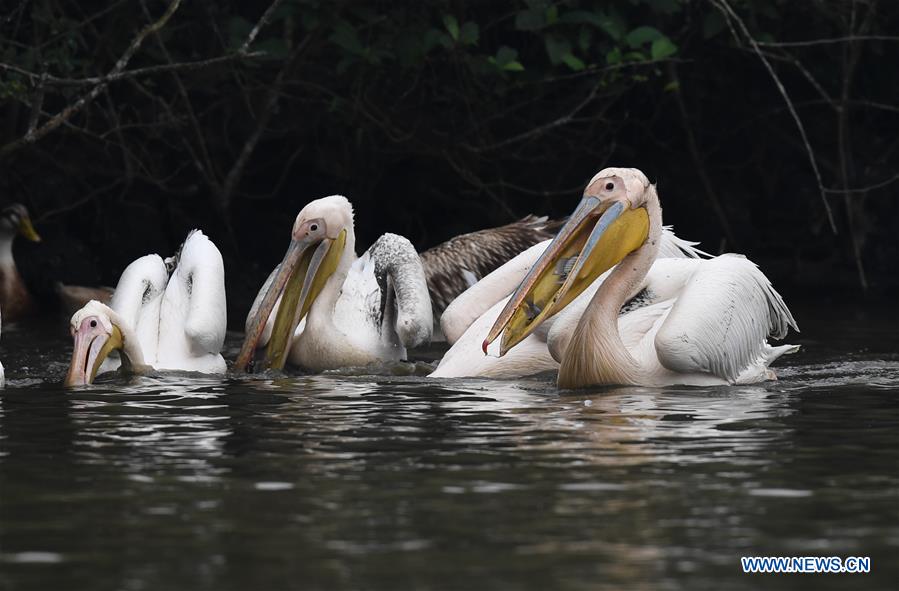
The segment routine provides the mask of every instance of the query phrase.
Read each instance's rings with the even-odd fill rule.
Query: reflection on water
[[[184,376],[103,379],[94,387],[69,393],[59,388],[68,356],[65,334],[4,332],[1,353],[11,384],[0,396],[0,589],[137,589],[425,588],[633,589],[895,588],[899,571],[899,340],[886,323],[824,321],[799,339],[807,349],[781,366],[779,382],[731,388],[610,388],[558,393],[550,376],[513,382],[470,380],[437,382],[421,377],[422,367],[391,368],[388,375],[271,376],[225,379]],[[871,555],[874,573],[866,576],[753,576],[740,573],[739,556],[756,555]]]

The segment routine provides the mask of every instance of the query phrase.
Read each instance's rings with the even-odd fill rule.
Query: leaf
[[[546,51],[550,60],[553,65],[557,65],[562,62],[564,56],[571,53],[571,44],[566,40],[560,38],[554,35],[548,35],[545,39],[545,45]]]
[[[503,70],[508,71],[524,71],[524,67],[517,59],[518,55],[518,51],[508,46],[501,46],[498,50],[496,56],[488,58],[488,61],[490,61]]]
[[[545,20],[548,25],[554,24],[559,21],[558,9],[557,5],[553,4],[545,10]]]
[[[444,32],[434,28],[430,28],[425,34],[423,40],[423,49],[426,54],[437,46],[441,46],[447,49],[451,48],[453,44],[452,39]]]
[[[622,54],[620,49],[616,47],[606,54],[606,63],[609,65],[614,65],[622,63]]]
[[[452,39],[455,41],[459,40],[460,33],[460,29],[458,21],[455,16],[451,15],[444,15],[443,22]]]
[[[627,43],[633,48],[638,48],[647,43],[650,43],[664,36],[662,35],[663,34],[653,27],[645,26],[640,26],[628,33],[626,37]]]
[[[642,62],[647,61],[646,55],[640,51],[627,51],[623,56],[623,61],[634,62]]]
[[[489,56],[486,61],[504,71],[524,71],[524,66],[517,60],[504,61],[503,63],[499,63],[498,57]],[[509,57],[506,55],[502,55],[503,60],[505,60]]]
[[[599,27],[612,39],[618,41],[624,39],[627,26],[623,18],[615,12],[611,12],[607,14],[601,14]]]
[[[586,66],[582,60],[575,56],[571,53],[567,53],[562,57],[562,61],[571,69],[574,71],[580,71],[584,70]]]
[[[677,53],[678,47],[667,37],[662,37],[653,41],[651,48],[651,58],[654,60],[661,60],[669,57]]]
[[[678,81],[672,81],[667,83],[663,89],[663,92],[676,92],[680,90],[680,86]]]
[[[467,22],[461,27],[460,34],[460,40],[465,45],[477,45],[479,38],[479,28],[477,24],[473,22]]]
[[[518,51],[510,47],[504,45],[499,48],[496,54],[495,59],[496,64],[503,69],[508,64],[516,60],[518,56]]]
[[[592,32],[589,28],[581,27],[578,34],[578,41],[577,43],[580,50],[585,53],[589,50],[592,40]]]

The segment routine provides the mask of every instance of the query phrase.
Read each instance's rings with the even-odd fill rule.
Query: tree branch
[[[762,52],[758,42],[754,39],[744,22],[731,7],[726,0],[710,0],[723,14],[738,42],[741,42],[731,24],[731,19],[738,25],[743,34],[752,46],[759,58],[770,75],[787,105],[789,111],[797,126],[803,142],[805,146],[810,164],[814,173],[822,201],[832,233],[837,234],[837,230],[831,207],[827,200],[826,192],[820,170],[803,124],[795,109],[787,91],[771,64]]]
[[[52,117],[41,126],[27,133],[22,137],[7,144],[0,148],[0,157],[3,157],[25,145],[34,143],[60,126],[81,110],[101,93],[106,87],[106,83],[100,83],[76,101]],[[149,35],[163,28],[180,5],[181,0],[172,0],[168,8],[160,18],[142,29],[116,63],[109,75],[113,75],[121,73]]]

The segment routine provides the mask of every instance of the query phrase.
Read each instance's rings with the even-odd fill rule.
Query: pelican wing
[[[388,233],[379,238],[366,253],[371,262],[380,293],[379,306],[377,313],[378,323],[382,330],[388,326],[393,328],[404,346],[410,348],[429,343],[432,334],[433,324],[432,302],[428,292],[425,273],[421,260],[413,245],[404,237]]]
[[[128,265],[122,273],[110,301],[110,307],[133,327],[137,324],[139,309],[163,294],[168,280],[168,274],[162,258],[157,254],[141,256]]]
[[[439,316],[456,297],[488,274],[531,246],[551,238],[559,228],[561,222],[549,220],[545,217],[528,216],[518,221],[501,227],[482,230],[457,236],[422,253],[421,257],[435,316]]]
[[[223,259],[217,247],[200,231],[194,231],[189,235],[176,258],[177,267],[172,277],[181,280],[186,287],[189,300],[187,314],[184,324],[185,334],[190,341],[195,353],[207,353],[216,354],[220,352],[224,342],[227,320]]]
[[[444,334],[452,345],[432,375],[438,377],[478,376],[489,377],[505,377],[522,376],[556,368],[588,304],[608,273],[600,277],[567,307],[544,323],[532,334],[502,357],[484,355],[480,346],[508,298],[549,244],[548,239],[521,253],[460,295],[446,310],[440,320]],[[706,254],[695,248],[695,243],[678,238],[668,226],[662,232],[659,255],[672,258],[658,259],[636,295],[628,301],[623,310],[644,308],[656,302],[675,297],[703,260],[696,258]],[[644,333],[636,329],[631,340],[635,340]],[[635,328],[645,330],[647,322]]]
[[[709,373],[735,383],[742,373],[762,361],[764,366],[792,347],[770,347],[765,340],[769,335],[779,339],[783,338],[791,327],[798,330],[795,320],[780,295],[776,292],[767,278],[754,263],[739,255],[723,255],[703,262],[686,283],[654,339],[656,351],[661,364],[668,369],[680,373]]]

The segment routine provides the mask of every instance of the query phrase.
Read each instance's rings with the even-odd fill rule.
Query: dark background
[[[899,3],[880,0],[667,0],[467,2],[396,2],[296,0],[257,2],[120,0],[116,1],[0,0],[0,201],[25,203],[45,241],[36,245],[17,241],[16,258],[33,292],[47,295],[53,281],[114,285],[125,264],[149,252],[171,255],[193,226],[206,230],[225,255],[232,324],[239,324],[264,277],[284,253],[292,220],[306,202],[331,193],[345,193],[355,206],[360,251],[386,230],[405,235],[421,250],[462,232],[503,224],[529,213],[562,217],[572,211],[588,178],[605,166],[637,166],[658,184],[667,223],[711,252],[740,251],[757,261],[785,294],[845,293],[858,297],[896,293],[899,220]]]

